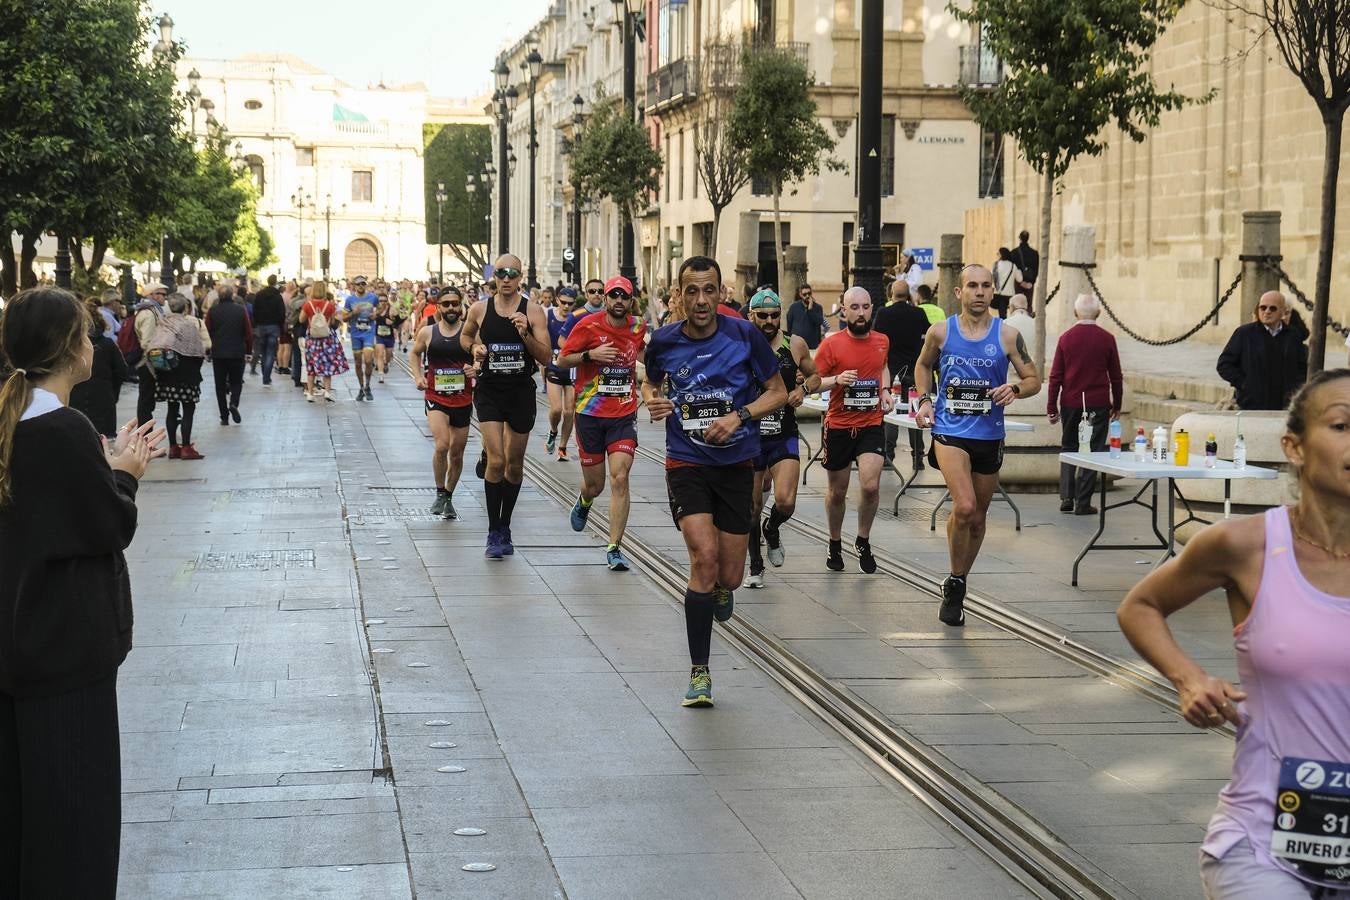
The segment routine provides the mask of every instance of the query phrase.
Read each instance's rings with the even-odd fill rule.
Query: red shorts
[[[580,414],[575,415],[574,425],[581,465],[585,467],[603,464],[607,454],[624,453],[634,456],[637,445],[637,437],[635,425],[636,413],[623,417],[609,418]]]

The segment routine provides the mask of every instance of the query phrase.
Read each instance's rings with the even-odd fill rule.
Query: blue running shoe
[[[494,559],[501,559],[504,554],[502,549],[498,532],[495,530],[490,530],[487,537],[485,556]]]
[[[514,549],[510,527],[502,527],[498,532],[499,547],[503,555],[508,556],[514,555]]]
[[[607,549],[606,555],[608,567],[611,571],[629,571],[630,565],[624,556],[617,545],[609,545]]]
[[[734,604],[733,592],[719,585],[715,585],[713,593],[714,607],[714,618],[720,622],[725,622],[730,618],[733,612]]]
[[[573,530],[577,532],[583,531],[587,522],[591,507],[583,504],[581,495],[579,495],[573,506],[570,513],[570,523]]]
[[[691,671],[689,687],[681,705],[686,707],[712,707],[713,703],[710,672],[707,666],[695,666]]]

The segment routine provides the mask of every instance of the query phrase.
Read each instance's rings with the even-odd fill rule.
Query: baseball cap
[[[578,293],[574,287],[567,286],[561,289],[558,293],[562,296],[566,296],[573,299],[577,299]]]
[[[614,276],[605,283],[604,288],[604,292],[607,296],[610,291],[618,288],[631,296],[634,292],[633,285],[628,279],[622,276]]]
[[[761,288],[752,297],[749,304],[750,309],[759,309],[763,308],[772,309],[781,309],[782,304],[779,296],[773,290],[766,288]]]
[[[365,276],[358,276],[353,280],[355,284],[363,285],[367,283],[367,280]]]

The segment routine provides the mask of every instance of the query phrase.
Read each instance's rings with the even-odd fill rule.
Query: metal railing
[[[991,87],[1003,81],[1003,62],[980,43],[959,47],[959,84],[970,87]]]
[[[672,62],[649,75],[648,79],[646,99],[648,111],[676,105],[680,102],[692,100],[698,93],[698,66],[696,61],[688,59],[680,59]]]
[[[742,58],[746,53],[754,54],[770,52],[779,52],[788,54],[805,64],[809,64],[809,44],[805,42],[782,42],[774,44],[761,44],[734,42],[712,43],[706,48],[703,61],[706,86],[710,89],[730,89],[739,85]]]

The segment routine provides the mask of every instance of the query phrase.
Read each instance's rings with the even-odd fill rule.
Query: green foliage
[[[1024,159],[1040,173],[1059,179],[1077,157],[1099,155],[1107,145],[1102,131],[1111,123],[1136,143],[1145,139],[1145,129],[1157,126],[1161,113],[1208,100],[1210,95],[1196,99],[1172,90],[1160,91],[1147,70],[1152,48],[1183,7],[1183,0],[971,0],[968,10],[949,3],[948,10],[957,19],[982,32],[982,45],[1006,63],[1007,77],[992,90],[964,89],[963,98],[984,128],[1013,137]]]
[[[770,180],[778,196],[784,185],[802,180],[809,174],[819,174],[822,163],[831,169],[842,168],[842,164],[826,156],[836,144],[817,117],[817,106],[809,91],[816,81],[802,60],[788,52],[765,47],[746,48],[741,61],[741,79],[727,123],[729,144],[744,148],[744,168],[749,175]]]
[[[648,196],[658,191],[663,161],[658,151],[652,147],[646,130],[632,118],[631,111],[622,102],[608,102],[604,92],[597,89],[593,114],[573,146],[572,155],[573,178],[583,198],[608,198],[635,222],[645,209]]]
[[[442,205],[441,236],[444,243],[466,245],[486,242],[489,228],[483,217],[489,211],[490,195],[478,176],[492,157],[492,127],[485,125],[458,124],[438,125],[423,125],[425,151],[424,156],[427,244],[435,244],[438,238],[436,192],[438,183],[445,183],[448,200]],[[472,195],[466,191],[466,181],[471,176],[479,187]]]

